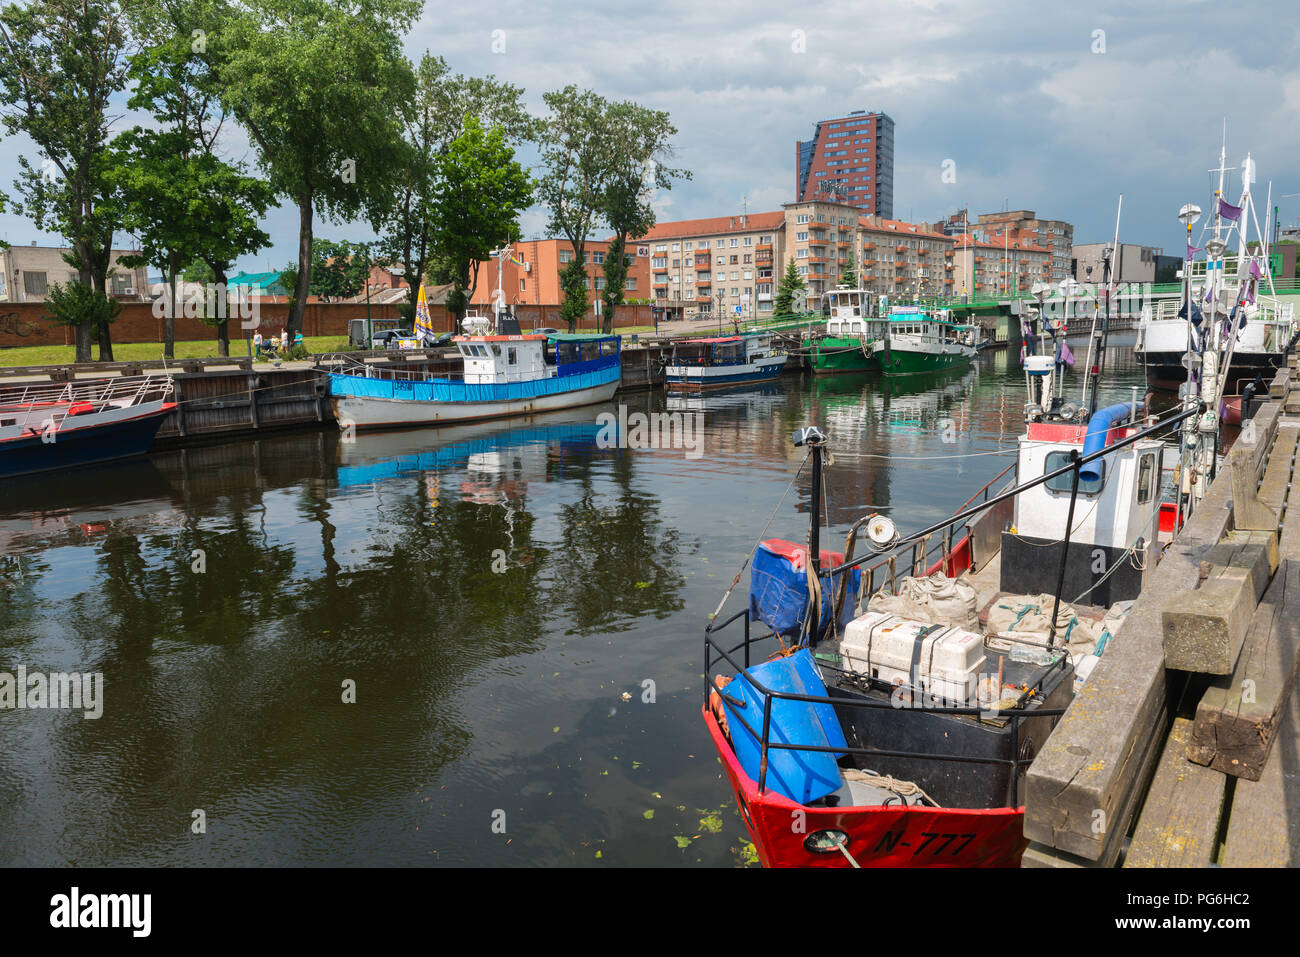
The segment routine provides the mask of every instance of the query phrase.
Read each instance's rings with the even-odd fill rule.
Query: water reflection
[[[1023,403],[1022,374],[996,352],[936,380],[790,376],[773,385],[701,396],[620,395],[628,412],[699,414],[705,431],[698,460],[679,449],[600,448],[598,415],[614,405],[508,422],[342,438],[334,431],[294,433],[156,455],[141,463],[7,487],[0,515],[0,666],[104,672],[106,711],[98,722],[55,712],[0,712],[0,863],[38,863],[681,864],[731,865],[744,834],[734,808],[724,808],[721,833],[700,822],[729,798],[699,721],[700,630],[770,517],[767,535],[801,540],[806,533],[807,475],[792,483],[804,455],[789,443],[794,428],[818,422],[831,434],[829,546],[838,547],[849,523],[867,508],[888,509],[906,531],[948,513],[1009,461]],[[206,809],[210,832],[200,840],[188,832],[193,809]],[[1107,366],[1122,369],[1112,392],[1126,389],[1121,352]],[[508,816],[505,836],[490,829],[497,809]],[[344,682],[355,683],[356,704],[343,703]]]

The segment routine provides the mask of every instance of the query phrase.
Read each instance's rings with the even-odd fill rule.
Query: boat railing
[[[1021,690],[1016,707],[993,709],[987,705],[924,704],[925,713],[971,717],[980,724],[992,720],[1009,719],[1011,744],[1008,757],[947,753],[924,753],[889,749],[788,743],[772,740],[772,714],[774,701],[789,701],[861,710],[882,709],[896,710],[898,706],[892,699],[804,694],[770,689],[750,672],[754,645],[778,639],[771,631],[754,636],[747,607],[719,623],[714,621],[705,629],[705,696],[715,693],[731,707],[733,716],[760,745],[760,761],[757,785],[760,794],[765,792],[770,750],[783,750],[850,755],[869,759],[894,758],[964,764],[1003,765],[1010,770],[1006,800],[1007,806],[1014,806],[1020,768],[1032,763],[1032,755],[1022,755],[1018,740],[1021,724],[1028,718],[1056,718],[1064,713],[1064,708],[1032,708],[1025,705],[1043,697],[1044,685],[1055,669],[1067,668],[1069,658],[1064,653],[1053,663],[1046,666],[1033,684]],[[725,662],[738,675],[742,675],[764,699],[761,724],[748,722],[741,712],[748,706],[745,702],[727,693],[726,686],[718,686],[713,670]],[[720,634],[738,621],[742,622],[743,638],[728,649],[719,639]]]
[[[366,362],[346,354],[329,354],[320,356],[315,363],[318,369],[339,374],[368,378],[403,381],[424,382],[434,380],[461,379],[464,375],[463,371],[448,371],[416,370],[397,368],[389,362]]]
[[[904,576],[925,577],[940,570],[950,577],[955,577],[957,553],[964,548],[969,552],[969,528],[965,537],[959,534],[970,523],[969,508],[977,503],[988,502],[995,486],[1013,472],[1017,464],[1013,461],[964,502],[957,510],[952,520],[920,538],[886,552],[875,563],[863,567],[862,579],[856,599],[859,606],[882,588],[888,587],[891,593],[897,593],[901,567]],[[866,518],[859,520],[858,525],[866,523]],[[978,515],[974,520],[978,521],[985,516]],[[846,555],[846,560],[852,559],[853,555]]]
[[[77,380],[60,383],[36,383],[20,387],[16,386],[0,387],[0,405],[7,407],[20,407],[40,405],[66,405],[85,402],[98,405],[111,403],[130,406],[157,398],[164,398],[174,390],[174,381],[171,375],[147,375],[143,376],[122,376]]]

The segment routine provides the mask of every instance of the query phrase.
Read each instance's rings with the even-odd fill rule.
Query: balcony
[[[707,257],[702,261],[697,257],[695,261],[695,268],[697,271],[702,270],[709,270],[711,267],[709,259]]]
[[[773,243],[760,243],[755,246],[755,250],[759,252],[766,251],[771,253],[773,249]]]
[[[904,253],[907,248],[905,244],[898,244],[895,249],[896,253]]]

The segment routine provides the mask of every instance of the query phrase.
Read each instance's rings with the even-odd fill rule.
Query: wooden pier
[[[1024,832],[1031,842],[1022,864],[1034,867],[1127,867],[1292,866],[1300,864],[1300,701],[1294,685],[1300,658],[1300,491],[1292,481],[1300,435],[1300,383],[1293,356],[1272,382],[1269,395],[1243,431],[1208,492],[1148,578],[1123,627],[1028,770]]]

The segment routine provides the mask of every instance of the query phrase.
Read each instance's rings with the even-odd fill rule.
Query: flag
[[[1062,340],[1058,361],[1062,362],[1071,368],[1075,366],[1075,358],[1067,343]]]
[[[1186,258],[1188,262],[1193,259],[1195,252],[1203,251],[1203,247],[1194,247],[1189,240],[1187,248],[1187,254]]]
[[[1232,206],[1220,197],[1218,205],[1219,214],[1225,219],[1237,221],[1241,215],[1242,207]]]
[[[1257,261],[1252,259],[1250,263],[1250,272],[1253,277],[1258,280],[1263,278],[1263,274]]]
[[[510,262],[511,262],[521,269],[525,267],[525,263],[519,258],[514,256],[510,256]]]
[[[422,283],[418,292],[414,329],[415,338],[423,340],[432,340],[435,335],[427,302],[425,289]]]

